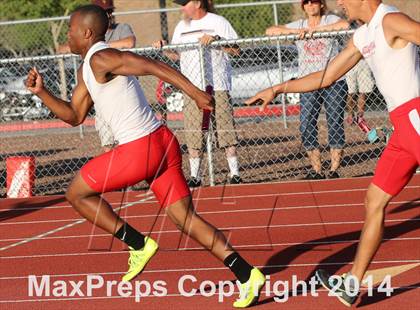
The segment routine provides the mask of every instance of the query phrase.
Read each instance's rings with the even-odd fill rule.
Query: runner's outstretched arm
[[[383,24],[385,35],[387,38],[389,44],[393,47],[398,44],[397,40],[402,40],[413,43],[413,44],[420,45],[420,23],[412,19],[403,13],[397,12],[399,13],[391,13],[386,15],[383,20]],[[406,42],[402,42],[402,44],[406,45]]]
[[[254,103],[261,102],[261,109],[264,109],[279,93],[295,93],[308,92],[327,87],[331,85],[349,71],[353,67],[355,66],[362,57],[361,53],[357,49],[352,40],[350,40],[346,48],[331,61],[324,70],[312,73],[296,80],[291,80],[271,87],[261,91],[251,98],[245,101],[245,104],[249,105]]]
[[[82,74],[82,68],[79,68],[77,73],[78,79],[78,83],[73,91],[72,97],[70,102],[61,99],[55,96],[48,90],[44,86],[42,77],[35,67],[30,70],[25,84],[29,91],[30,91],[39,97],[48,108],[59,118],[65,122],[73,126],[76,126],[82,123],[93,104],[93,102],[83,81]]]
[[[152,75],[162,80],[171,84],[185,92],[190,97],[195,100],[199,108],[203,109],[212,110],[214,105],[212,96],[201,90],[192,84],[183,74],[164,63],[127,51],[121,51],[114,49],[104,49],[94,54],[91,59],[91,65],[96,78],[100,82],[110,74],[127,76],[132,75],[137,76]]]

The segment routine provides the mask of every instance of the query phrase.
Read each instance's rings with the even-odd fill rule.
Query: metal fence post
[[[277,9],[277,7],[276,3],[273,3],[272,8],[273,8],[274,24],[277,25],[279,24]]]
[[[213,159],[212,152],[212,141],[213,129],[212,118],[210,115],[209,125],[208,132],[207,130],[206,144],[208,163],[208,167],[210,186],[215,186],[214,175]],[[205,70],[204,49],[205,48],[201,45],[198,46],[199,52],[200,66],[201,72],[202,90],[206,90],[207,84]]]
[[[96,135],[85,134],[84,124],[77,129],[65,126],[54,117],[54,121],[50,121],[50,115],[38,114],[40,102],[36,102],[37,106],[33,108],[34,115],[26,116],[35,122],[21,122],[22,111],[28,111],[29,105],[22,102],[14,87],[18,85],[22,91],[26,91],[22,83],[26,78],[21,70],[36,63],[43,72],[53,69],[57,59],[64,58],[67,78],[73,84],[77,77],[76,73],[81,59],[75,55],[49,55],[0,59],[1,82],[0,89],[1,111],[16,114],[0,120],[0,155],[19,152],[40,157],[46,164],[41,173],[37,177],[36,192],[42,194],[59,193],[86,159],[98,153],[99,147]],[[240,145],[246,147],[246,151],[239,154],[241,160],[248,168],[244,177],[251,182],[263,182],[282,179],[286,180],[300,178],[307,167],[299,152],[301,146],[299,124],[299,109],[290,110],[294,116],[285,113],[288,108],[281,110],[279,96],[277,100],[278,106],[267,114],[261,114],[254,108],[235,105],[236,129],[240,131],[246,131]],[[199,43],[189,43],[165,46],[163,50],[193,49],[200,61],[195,66],[196,78],[201,77],[200,88],[209,88],[209,65],[206,53],[214,50],[208,48],[220,48],[224,46],[237,45],[244,51],[249,50],[250,54],[244,53],[239,55],[238,62],[232,68],[232,98],[239,103],[245,97],[253,96],[257,91],[290,79],[298,75],[298,55],[296,47],[286,46],[287,42],[294,42],[300,38],[296,35],[282,35],[274,37],[265,36],[213,42],[209,47],[200,47]],[[376,156],[383,147],[390,132],[390,125],[386,117],[386,103],[376,88],[366,98],[365,119],[370,128],[375,130],[379,139],[373,143],[365,133],[356,125],[346,123],[346,153],[350,154],[348,163],[344,163],[340,168],[343,176],[350,177],[372,172],[376,160]],[[202,168],[203,174],[209,174],[209,184],[213,186],[216,181],[225,177],[225,170],[216,169],[220,165],[225,164],[225,157],[213,144],[215,137],[215,127],[206,132],[209,124],[203,124],[204,129],[202,135],[207,143],[204,152],[208,152],[209,167]],[[167,104],[171,106],[170,120],[175,128],[183,128],[179,113],[182,107],[182,93],[177,89],[168,94]],[[151,103],[158,96],[154,78],[146,78],[141,80],[145,96]],[[323,33],[315,33],[312,38],[327,38],[347,40],[355,30]],[[54,95],[59,95],[60,90],[56,83],[56,71],[46,74],[45,85]],[[328,124],[323,110],[319,126],[323,133],[320,138],[325,140]],[[157,50],[152,47],[131,49],[136,53],[148,55]],[[6,195],[6,178],[0,174],[0,195]],[[54,150],[61,150],[52,157],[50,152],[44,152],[46,143]],[[344,99],[348,94],[344,92],[336,95],[337,100]],[[50,139],[57,133],[66,139]],[[85,144],[80,148],[79,130]],[[287,131],[282,126],[287,117]],[[0,161],[0,169],[5,169],[5,163]],[[261,54],[268,47],[269,55]],[[259,161],[253,161],[251,156],[258,157]],[[323,146],[322,153],[329,151]],[[54,163],[56,158],[60,159],[60,163]],[[255,62],[256,57],[264,57]],[[288,95],[284,99],[288,104]]]
[[[279,79],[280,83],[283,83],[284,80],[283,75],[282,56],[281,46],[280,43],[279,39],[277,39],[277,53],[278,57],[279,73]],[[283,122],[284,128],[288,128],[287,122],[286,107],[286,99],[285,101],[286,96],[283,92],[280,96],[280,99],[282,107],[282,112]]]
[[[73,65],[74,79],[77,86],[78,81],[77,78],[77,65],[76,58],[74,55],[72,58]],[[81,139],[84,139],[84,128],[83,124],[80,124],[79,127],[79,134]]]
[[[282,84],[283,80],[282,58],[282,56],[280,42],[279,40],[276,41],[277,45],[277,49],[279,68],[279,73],[280,81]],[[281,99],[283,119],[284,128],[288,127],[287,123],[286,108],[285,94],[281,94],[280,97]],[[274,24],[277,25],[279,24],[277,9],[277,4],[275,3],[274,2],[272,6],[273,8]]]

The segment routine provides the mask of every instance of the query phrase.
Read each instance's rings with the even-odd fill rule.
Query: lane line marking
[[[268,229],[290,227],[305,227],[325,225],[349,225],[362,224],[365,222],[363,221],[348,221],[326,222],[303,223],[287,224],[276,224],[268,226],[264,225],[242,226],[233,226],[225,227],[219,226],[218,229],[221,230],[239,230],[262,229]],[[47,235],[52,234],[53,231],[56,232],[60,231],[86,221],[85,219],[81,219],[71,224],[66,225],[37,236],[24,239],[27,240],[35,238],[34,240],[40,240]],[[407,222],[415,222],[420,221],[420,218],[412,218],[408,219],[404,218],[402,219],[395,219],[385,220],[384,223]],[[144,231],[144,233],[162,234],[169,233],[182,233],[178,230],[160,230],[158,231]],[[67,237],[64,234],[62,237],[63,238]],[[0,248],[0,252],[1,250],[4,248]]]
[[[334,204],[316,205],[298,206],[292,207],[276,208],[275,211],[280,210],[285,210],[283,211],[292,210],[308,209],[327,208],[338,208],[359,207],[365,205],[362,203],[339,204]],[[216,214],[235,213],[239,213],[267,211],[273,211],[273,208],[255,208],[251,209],[232,209],[228,210],[206,211],[197,211],[198,214],[206,215],[207,214]],[[72,219],[53,219],[49,220],[29,221],[5,222],[0,223],[0,226],[13,225],[38,224],[62,222],[73,221],[78,219],[74,218]],[[145,214],[141,215],[135,215],[123,217],[127,219],[132,218],[155,218],[156,216],[161,217],[166,217],[166,214]],[[413,202],[411,201],[398,201],[394,202],[390,202],[389,205],[397,205]],[[389,214],[392,209],[388,209],[386,214]]]
[[[193,201],[201,201],[216,200],[220,200],[220,198],[227,199],[239,199],[243,198],[245,199],[254,198],[269,197],[281,195],[282,196],[305,195],[319,194],[342,193],[354,192],[363,191],[367,191],[367,187],[365,188],[348,189],[336,190],[316,191],[310,192],[283,193],[279,193],[275,194],[276,193],[262,194],[250,194],[234,196],[212,197],[197,197],[193,198]],[[48,207],[33,208],[35,209],[39,209],[58,208],[62,207],[67,208],[71,208],[71,205],[66,205],[62,206]],[[416,189],[420,188],[420,184],[419,186],[406,186],[403,190],[412,189]],[[147,204],[153,203],[157,203],[157,200],[153,199],[148,201],[147,200]],[[1,210],[2,211],[15,211],[18,209],[9,209]],[[119,203],[110,203],[113,205],[117,205]],[[24,210],[23,208],[18,210]]]
[[[55,233],[66,229],[83,223],[88,221],[85,219],[79,219],[81,220],[77,220],[72,223],[62,226],[34,236],[23,240],[0,248],[0,252],[18,246],[29,243],[30,242],[38,239]],[[121,207],[121,209],[124,209],[142,202],[146,200],[151,198],[147,197],[145,198],[138,200],[140,201],[128,203]]]
[[[144,270],[141,274],[151,273],[149,274],[160,273],[173,273],[182,272],[205,271],[216,271],[229,270],[228,268],[223,266],[224,267],[206,267],[168,269],[164,269]],[[296,267],[303,268],[307,267],[322,266],[342,266],[352,264],[352,262],[336,262],[332,263],[297,263],[291,264],[261,265],[257,265],[256,268],[275,268]],[[64,274],[50,274],[47,276],[54,277],[65,277],[95,275],[118,275],[125,274],[127,271],[118,271],[114,272],[103,272],[99,273],[95,272],[91,273]],[[385,260],[383,261],[372,261],[371,264],[390,264],[403,263],[420,264],[420,260]],[[0,280],[8,280],[27,279],[27,276],[15,276],[11,277],[0,277]],[[38,278],[48,275],[46,274],[44,275],[34,275]]]
[[[70,253],[48,254],[29,255],[13,256],[6,256],[0,257],[2,259],[23,259],[59,257],[72,256],[78,256],[101,255],[107,255],[126,254],[128,251],[107,251],[105,252],[88,252]],[[324,244],[328,246],[329,242],[322,243],[322,242],[317,243],[303,242],[298,242],[294,243],[281,243],[263,244],[241,245],[234,245],[234,247],[239,249],[254,248],[270,248],[270,252],[273,247],[288,245],[306,245],[317,244],[319,245]],[[190,248],[180,248],[176,250],[169,249],[165,251],[192,251],[199,250],[208,251],[201,247],[192,247]],[[391,241],[413,241],[420,240],[417,238],[395,238],[391,239],[385,239]],[[342,241],[338,241],[337,244],[342,243],[354,243],[359,241],[357,240],[352,240],[348,241],[344,240]],[[260,250],[263,251],[264,249]]]

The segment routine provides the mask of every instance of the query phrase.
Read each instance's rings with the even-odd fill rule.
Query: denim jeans
[[[318,119],[323,103],[325,108],[328,130],[328,144],[330,148],[342,149],[345,143],[344,126],[344,114],[346,103],[347,87],[345,81],[339,81],[327,88],[311,92],[301,94],[300,99],[301,108],[300,117],[300,128],[302,143],[304,147],[307,151],[319,148],[318,135]]]

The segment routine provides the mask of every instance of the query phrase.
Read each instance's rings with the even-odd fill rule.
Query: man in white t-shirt
[[[342,150],[345,144],[344,127],[344,113],[346,102],[346,83],[341,79],[328,88],[301,94],[300,99],[301,112],[300,117],[300,130],[303,147],[306,151],[312,167],[305,179],[339,178],[337,171],[340,165]],[[328,31],[348,28],[348,23],[337,16],[325,13],[327,9],[325,0],[301,0],[301,6],[307,17],[282,26],[272,26],[266,30],[266,35],[299,34],[303,38],[304,34],[316,31]],[[339,53],[339,44],[336,39],[326,38],[300,40],[295,42],[298,49],[299,61],[299,77],[325,68],[330,59]],[[326,175],[322,172],[322,166],[318,138],[318,120],[322,103],[325,107],[328,130],[328,143],[330,148],[331,166]]]
[[[236,153],[237,137],[235,132],[232,107],[230,103],[231,77],[231,67],[229,62],[228,53],[237,53],[238,49],[230,48],[214,49],[205,49],[204,59],[205,73],[203,80],[200,63],[199,49],[187,49],[165,54],[173,60],[180,60],[181,72],[196,86],[203,90],[209,87],[214,91],[215,103],[215,116],[218,145],[225,150],[230,172],[230,184],[237,184],[242,181],[239,175],[239,166]],[[231,25],[224,17],[214,14],[211,1],[207,0],[194,1],[188,0],[175,0],[174,2],[182,6],[182,11],[185,18],[177,24],[170,44],[199,43],[207,45],[214,41],[222,39],[237,39],[237,34]],[[202,127],[203,115],[189,98],[185,97],[184,115],[185,135],[190,157],[190,175],[189,183],[190,187],[197,187],[201,185],[200,166],[203,141]],[[159,41],[152,44],[156,47],[161,47],[167,42]]]

